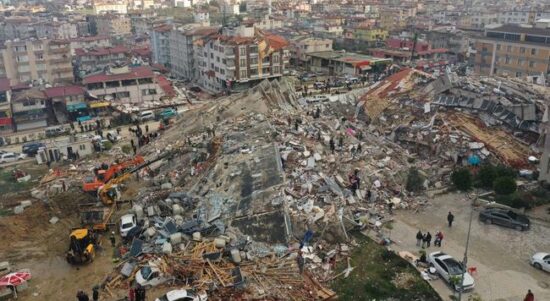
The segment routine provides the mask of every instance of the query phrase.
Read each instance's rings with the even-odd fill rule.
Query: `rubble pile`
[[[451,73],[434,80],[431,75],[412,69],[404,69],[367,88],[321,98],[299,98],[288,81],[266,81],[245,93],[226,97],[196,110],[188,112],[158,139],[140,149],[145,158],[171,153],[138,174],[139,182],[130,213],[136,216],[139,225],[129,233],[125,243],[119,250],[122,261],[104,285],[108,289],[127,286],[144,265],[154,265],[169,278],[169,285],[185,285],[213,296],[226,296],[228,290],[252,298],[309,300],[327,298],[335,294],[322,286],[336,277],[347,276],[353,269],[348,260],[348,268],[342,274],[334,274],[335,262],[345,260],[356,243],[347,233],[353,229],[376,229],[381,243],[392,243],[381,230],[382,225],[392,219],[391,210],[417,210],[426,205],[433,194],[444,189],[455,165],[479,164],[479,160],[493,160],[518,167],[529,168],[527,157],[535,152],[529,142],[542,116],[546,96],[532,90],[522,90],[519,84],[507,85],[483,79],[463,78]],[[417,168],[423,179],[422,188],[428,193],[413,193],[405,189],[407,175],[411,167]],[[409,275],[402,275],[394,280],[401,288],[409,285]]]

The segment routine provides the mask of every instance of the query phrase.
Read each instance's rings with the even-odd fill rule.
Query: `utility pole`
[[[460,286],[458,289],[458,301],[461,301],[463,288],[464,284],[464,276],[466,272],[467,274],[467,256],[469,245],[471,229],[472,222],[473,216],[473,207],[474,203],[477,199],[477,194],[474,194],[473,199],[469,196],[467,197],[472,200],[471,205],[469,224],[465,249],[464,256],[462,264],[464,269],[464,271],[461,276],[461,281]]]

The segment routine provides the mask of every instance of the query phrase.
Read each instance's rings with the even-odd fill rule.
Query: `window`
[[[223,75],[225,75],[225,69],[220,69],[220,73]]]
[[[250,65],[257,65],[258,63],[258,58],[250,58],[249,63],[250,61]]]
[[[499,50],[501,50],[501,45],[499,44],[498,43],[496,49]]]
[[[215,58],[214,57],[212,52],[210,56],[211,56],[211,59]]]
[[[225,64],[227,63],[227,60],[226,59],[222,59],[222,63]]]
[[[246,59],[245,58],[241,58],[240,61],[240,65],[241,67],[245,67],[246,65]]]
[[[121,82],[123,87],[124,86],[129,86],[136,85],[136,80],[132,79],[133,80],[122,80]]]
[[[215,68],[215,72],[219,72],[219,67],[216,66]]]
[[[518,64],[519,66],[523,66],[524,64],[524,59],[520,58],[518,58]]]
[[[273,73],[276,74],[280,73],[280,67],[278,66],[274,66],[273,69]]]
[[[245,56],[246,54],[246,48],[244,47],[240,47],[239,50],[239,55],[241,56]]]
[[[37,103],[33,100],[26,100],[22,102],[23,106],[33,106]]]
[[[531,55],[536,55],[537,51],[537,49],[536,48],[532,48],[531,51]]]
[[[153,79],[151,78],[140,78],[142,79],[138,79],[138,83],[141,84],[149,84],[153,83]]]
[[[240,73],[240,78],[245,78],[247,77],[247,73],[246,70],[241,70]]]
[[[218,49],[219,52],[224,52],[224,47],[220,46]]]
[[[520,47],[520,53],[523,54],[524,54],[526,50],[525,47]]]
[[[79,145],[79,150],[80,150],[84,151],[86,148],[85,144],[81,144],[83,145]]]
[[[510,57],[506,57],[505,59],[505,63],[508,64],[510,63]]]
[[[273,62],[274,64],[278,64],[279,62],[279,56],[277,55],[273,55]]]
[[[118,92],[115,94],[115,98],[117,99],[128,98],[130,97],[130,92],[126,91],[127,92]]]
[[[220,62],[220,58],[218,57],[216,57],[216,61],[219,63]]]
[[[521,77],[522,76],[522,72],[516,72],[516,76],[515,74],[516,77]]]
[[[512,50],[512,46],[507,46],[507,52],[511,52]]]
[[[536,65],[537,64],[533,61],[529,61],[529,66],[530,68],[534,68]]]
[[[157,93],[156,89],[143,89],[142,92],[142,96],[152,95],[156,95]]]
[[[258,74],[258,69],[254,68],[255,69],[251,69],[250,72],[250,76],[257,76]]]

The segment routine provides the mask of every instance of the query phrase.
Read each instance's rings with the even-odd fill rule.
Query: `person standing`
[[[416,235],[416,239],[417,241],[416,246],[419,247],[421,246],[422,238],[423,240],[423,235],[421,231],[422,230],[419,230]]]
[[[332,155],[333,153],[334,155],[335,147],[335,143],[332,137],[331,136],[329,143]]]
[[[93,301],[98,301],[99,299],[99,291],[97,286],[94,286],[92,294],[92,297]]]
[[[438,231],[435,236],[434,246],[441,247],[441,243],[443,239],[443,235],[441,231]]]
[[[448,227],[452,227],[452,224],[454,220],[454,215],[449,211],[447,218],[448,223]]]
[[[425,232],[422,237],[422,246],[421,244],[422,249],[424,249],[426,244],[427,239],[426,241],[427,234]]]
[[[428,231],[425,238],[426,242],[426,247],[429,248],[431,243],[432,237],[431,233],[429,232]]]
[[[111,231],[110,240],[112,247],[115,247],[116,243],[115,232],[113,231],[112,233]]]
[[[530,289],[529,289],[527,294],[524,299],[524,301],[535,301],[534,296],[534,295]]]
[[[130,287],[128,293],[128,297],[129,301],[135,301],[136,299],[136,295],[135,288],[131,286]]]

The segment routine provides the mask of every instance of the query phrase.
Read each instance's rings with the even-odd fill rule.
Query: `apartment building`
[[[281,77],[288,67],[290,54],[288,48],[289,43],[283,37],[255,30],[254,25],[242,25],[235,28],[224,28],[223,34],[212,35],[198,41],[194,50],[197,61],[198,77],[198,83],[207,90],[217,93],[231,90],[238,91],[249,88],[263,80]]]
[[[78,33],[77,24],[65,21],[59,22],[43,21],[35,24],[36,35],[38,38],[59,39],[70,39],[78,37]]]
[[[13,120],[16,130],[19,131],[34,129],[47,126],[47,97],[44,92],[36,88],[28,89],[15,93],[12,99],[12,104]]]
[[[97,36],[81,37],[69,39],[71,54],[74,55],[76,54],[76,49],[102,48],[111,47],[112,45],[111,41],[109,36],[105,35],[101,35]]]
[[[9,79],[5,78],[0,78],[0,134],[4,134],[13,132],[13,121],[11,107],[11,90],[10,83]]]
[[[130,51],[127,47],[119,45],[114,47],[102,47],[84,48],[76,49],[74,63],[76,73],[79,78],[83,78],[87,74],[100,71],[104,71],[108,67],[116,63],[125,63],[130,55]]]
[[[171,74],[176,77],[191,80],[198,79],[198,71],[196,68],[196,64],[194,52],[194,43],[203,38],[219,31],[219,27],[203,26],[199,24],[188,24],[171,30],[169,34],[169,51],[171,68]]]
[[[45,89],[44,92],[48,100],[51,101],[51,105],[52,111],[58,123],[65,123],[69,121],[82,121],[89,120],[88,105],[86,101],[86,90],[80,86],[71,85],[65,86],[50,87]]]
[[[70,82],[74,81],[71,60],[70,42],[62,40],[50,40],[46,39],[36,40],[33,39],[24,41],[9,41],[5,43],[1,52],[2,58],[0,65],[0,74],[10,79],[12,84],[25,83],[33,81],[43,82],[51,84],[65,82]]]
[[[472,11],[465,14],[460,17],[457,24],[459,28],[472,29],[484,29],[486,25],[496,24],[498,21],[498,15],[496,12],[478,11]]]
[[[416,6],[390,6],[388,7],[384,7],[379,9],[379,27],[383,28],[389,31],[400,29],[406,27],[410,19],[416,17]]]
[[[109,13],[108,14],[88,16],[88,21],[90,24],[90,32],[95,35],[119,36],[130,35],[132,30],[131,21],[126,15]]]
[[[498,13],[498,24],[531,24],[535,22],[536,12],[533,10],[508,10],[506,11],[502,11]]]
[[[95,1],[93,4],[93,9],[95,14],[108,13],[115,12],[119,14],[127,14],[127,12],[128,4],[124,1],[116,2],[106,1],[108,2],[103,2]]]
[[[83,79],[83,83],[86,87],[89,93],[95,96],[101,100],[109,101],[113,104],[139,104],[145,102],[150,102],[158,100],[165,95],[158,82],[154,73],[149,67],[143,66],[134,68],[126,66],[125,67],[116,69],[112,68],[107,72],[88,76]]]
[[[475,40],[475,71],[480,74],[485,75],[493,75],[519,77],[530,76],[537,76],[543,74],[546,76],[550,73],[550,30],[542,28],[527,28],[509,24],[490,29],[486,29],[483,37]]]
[[[170,57],[169,36],[172,29],[172,25],[163,24],[152,29],[150,33],[150,41],[153,54],[153,63],[160,64],[168,68],[171,68]]]
[[[308,62],[309,58],[307,54],[316,52],[331,51],[333,50],[333,41],[330,39],[325,39],[309,37],[299,37],[290,40],[290,47],[291,59],[294,64],[300,65],[304,65]]]
[[[380,42],[381,42],[387,39],[389,35],[389,33],[386,29],[382,28],[360,27],[355,27],[348,31],[352,36],[347,35],[347,37],[353,39],[361,41],[366,42],[367,46],[373,46]]]

